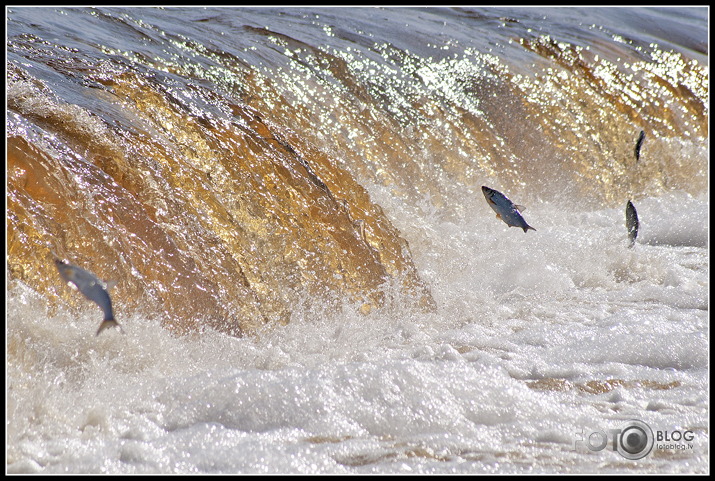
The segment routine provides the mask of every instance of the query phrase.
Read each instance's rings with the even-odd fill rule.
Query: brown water
[[[54,254],[117,282],[113,295],[118,319],[140,311],[180,334],[206,325],[233,334],[250,332],[267,323],[289,323],[294,305],[339,308],[343,302],[357,303],[365,313],[399,296],[418,309],[433,309],[436,303],[415,264],[407,241],[416,234],[397,230],[394,218],[369,195],[378,187],[409,204],[423,203],[445,218],[460,220],[482,204],[481,184],[501,189],[524,203],[563,205],[565,209],[620,206],[628,198],[638,199],[677,190],[696,195],[707,191],[709,92],[706,9],[539,9],[475,8],[438,9],[144,8],[9,8],[7,24],[7,263],[9,280],[24,282],[45,297],[53,308],[85,309],[86,301],[62,285],[51,261]],[[638,163],[633,149],[640,130],[647,134]]]

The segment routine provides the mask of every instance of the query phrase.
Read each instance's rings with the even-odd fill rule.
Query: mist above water
[[[708,355],[709,263],[707,10],[694,8],[226,9],[10,8],[8,12],[7,472],[19,473],[579,473],[596,472],[701,473],[709,467],[709,382]],[[610,448],[592,452],[581,441],[584,433],[617,428],[637,418],[655,430],[693,431],[692,445],[679,450],[658,448],[641,460],[631,462]],[[52,252],[117,283],[110,293],[125,334],[109,331],[95,337],[99,309],[62,283],[51,261]],[[525,234],[494,217],[480,190],[486,184],[527,208],[521,214],[538,231]],[[630,198],[638,210],[641,228],[634,248],[628,248],[624,206]],[[647,132],[639,161],[633,154],[639,131]]]

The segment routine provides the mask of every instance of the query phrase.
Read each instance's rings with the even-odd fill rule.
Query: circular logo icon
[[[617,451],[624,457],[631,460],[636,460],[644,457],[649,454],[653,447],[654,443],[654,436],[650,427],[644,422],[637,420],[630,420],[622,428],[618,438]]]

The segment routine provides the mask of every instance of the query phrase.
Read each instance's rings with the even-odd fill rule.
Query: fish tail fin
[[[525,234],[528,230],[532,230],[536,231],[536,229],[532,227],[527,225],[528,226],[523,227],[523,230]]]
[[[119,328],[120,332],[124,332],[119,324],[116,320],[112,319],[104,319],[100,325],[96,334],[98,336],[100,333],[106,329],[114,327]]]

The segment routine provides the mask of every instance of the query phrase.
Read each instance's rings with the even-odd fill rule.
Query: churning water
[[[704,8],[9,8],[7,14],[7,212],[6,471],[12,473],[700,473],[709,472],[709,389],[708,10]],[[55,254],[118,284],[110,292],[123,333],[111,330],[95,336],[102,312],[62,283],[51,261]],[[480,190],[486,184],[526,207],[522,215],[537,232],[510,228],[495,217]],[[635,419],[652,428],[652,449],[639,459],[627,459],[613,433]],[[635,247],[628,248],[624,206],[630,198],[636,207],[641,225]],[[633,153],[640,130],[647,134],[638,161]]]

